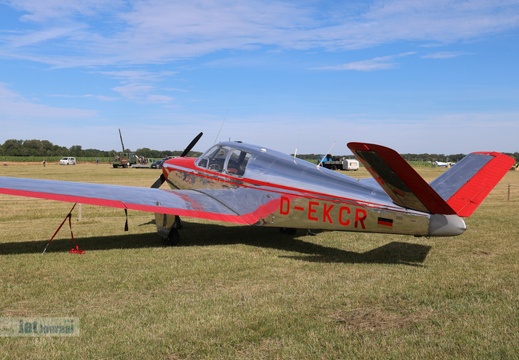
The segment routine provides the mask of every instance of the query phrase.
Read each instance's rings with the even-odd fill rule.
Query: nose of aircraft
[[[460,216],[454,215],[433,214],[430,216],[429,229],[429,236],[454,236],[462,234],[466,229],[466,225],[464,221]]]
[[[191,150],[196,144],[203,135],[203,132],[200,132],[190,143],[184,150],[180,156],[182,158],[188,155],[188,154]],[[159,188],[167,179],[167,174],[163,167],[163,172],[159,177],[151,186],[151,188]]]

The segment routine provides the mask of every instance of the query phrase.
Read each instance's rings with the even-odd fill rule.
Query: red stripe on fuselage
[[[285,195],[289,194],[295,196],[300,196],[310,198],[315,198],[326,201],[349,204],[357,206],[361,206],[391,209],[395,211],[404,211],[399,207],[395,207],[384,204],[380,204],[332,195],[299,188],[292,187],[274,183],[270,183],[255,179],[234,176],[223,173],[213,171],[202,168],[195,165],[196,158],[179,157],[167,160],[164,165],[163,170],[164,175],[168,180],[169,172],[176,171],[183,173],[188,172],[198,177],[244,188],[259,189],[267,191],[281,195]],[[168,181],[169,185],[172,182]]]

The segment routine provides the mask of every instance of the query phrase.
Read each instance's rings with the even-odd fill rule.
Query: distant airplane
[[[150,188],[6,177],[0,177],[0,193],[150,212],[156,213],[156,224],[159,235],[169,244],[176,244],[180,241],[181,216],[247,225],[277,227],[292,233],[296,228],[426,236],[454,236],[462,234],[467,228],[462,218],[470,216],[515,162],[513,158],[497,152],[477,152],[469,155],[429,184],[394,150],[375,144],[352,142],[347,145],[374,178],[358,180],[288,155],[262,147],[238,142],[224,142],[215,145],[197,158],[185,157],[203,134],[199,133],[179,157],[166,160],[163,165],[162,174]],[[169,190],[159,189],[164,182],[171,186]]]
[[[434,162],[436,166],[441,167],[449,167],[455,164],[456,163],[448,162],[444,162],[436,161]]]

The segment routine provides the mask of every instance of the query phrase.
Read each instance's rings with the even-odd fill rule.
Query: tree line
[[[0,156],[40,157],[44,158],[68,156],[81,157],[100,158],[115,157],[120,151],[112,150],[107,151],[95,149],[84,149],[79,145],[74,145],[69,148],[63,146],[55,145],[47,140],[20,140],[10,139],[0,145]],[[147,148],[142,148],[134,151],[127,149],[124,152],[133,152],[146,158],[163,158],[169,156],[177,156],[181,154],[182,150],[177,150],[173,151],[169,150],[160,151]]]
[[[100,158],[115,157],[119,152],[115,150],[111,150],[107,151],[95,149],[84,149],[79,145],[75,145],[68,148],[56,145],[47,140],[17,140],[11,139],[5,141],[0,147],[0,156],[41,157],[59,157],[66,156]],[[400,154],[408,161],[432,162],[436,161],[445,162],[458,162],[467,154],[452,154],[448,155],[442,154]],[[142,148],[132,151],[137,154],[146,158],[163,158],[169,156],[177,156],[181,154],[183,150],[154,150],[147,148]],[[298,154],[297,157],[311,162],[316,162],[323,155],[315,154]],[[514,157],[517,161],[519,158],[519,152],[506,154]],[[345,155],[346,158],[354,158],[354,155]],[[200,153],[193,152],[195,156],[200,155]],[[124,152],[132,152],[128,149]]]

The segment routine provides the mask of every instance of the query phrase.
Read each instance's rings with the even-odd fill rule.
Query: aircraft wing
[[[103,206],[109,207],[183,216],[243,224],[253,224],[274,210],[278,205],[273,199],[263,204],[261,199],[266,199],[264,192],[260,190],[248,189],[204,190],[204,192],[193,190],[168,190],[127,186],[36,179],[0,177],[0,194],[29,197]],[[221,201],[224,196],[228,200],[225,202]]]

